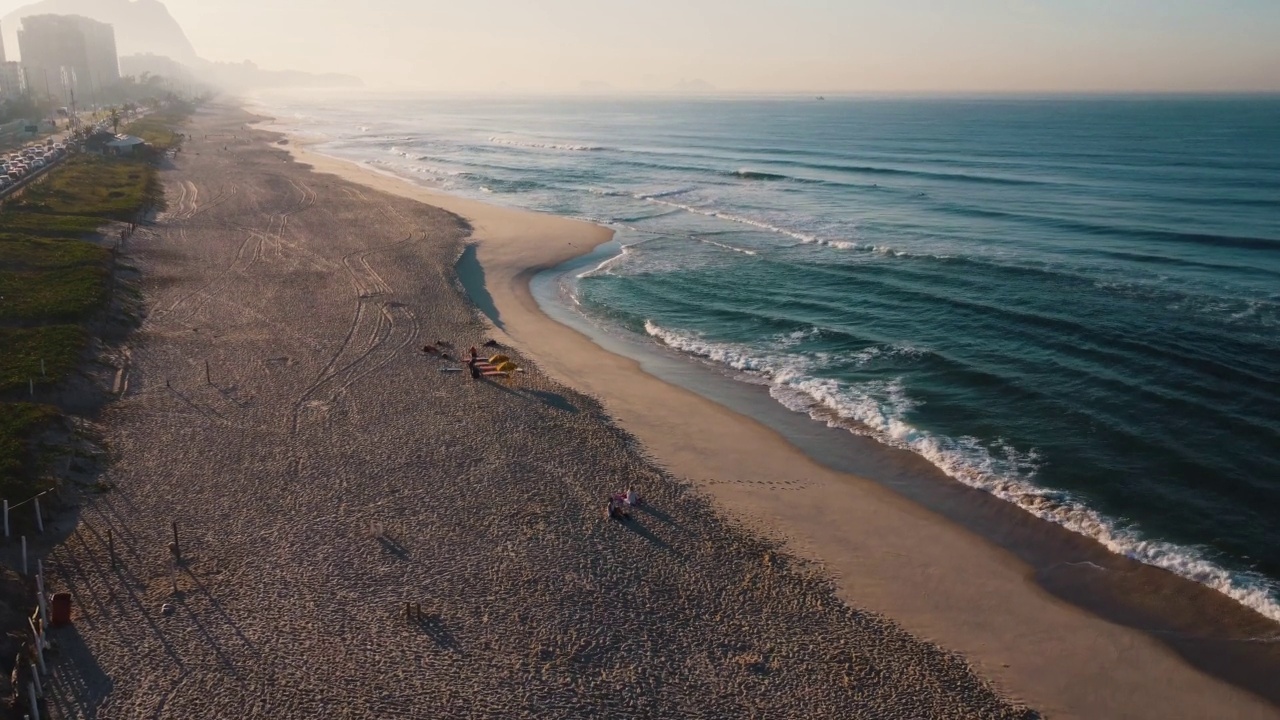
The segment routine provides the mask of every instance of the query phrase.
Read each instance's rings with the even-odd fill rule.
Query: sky
[[[267,68],[351,73],[373,87],[411,87],[444,91],[571,91],[592,83],[620,91],[668,90],[683,80],[700,79],[721,90],[747,92],[907,92],[1280,91],[1280,0],[650,0],[626,2],[594,0],[164,0],[200,54],[210,60],[252,60]],[[0,14],[24,4],[24,0],[0,0]]]

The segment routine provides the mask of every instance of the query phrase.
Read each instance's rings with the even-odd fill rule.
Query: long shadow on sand
[[[410,554],[407,548],[397,540],[384,535],[379,537],[378,540],[385,553],[394,557],[400,560],[407,560]]]
[[[462,649],[456,637],[445,627],[442,618],[434,614],[428,614],[414,621],[415,625],[441,648],[453,652],[461,654]]]
[[[578,413],[578,408],[570,402],[563,395],[547,391],[533,390],[527,390],[523,394],[531,398],[540,400],[545,404],[550,407],[572,413]]]
[[[58,671],[45,681],[46,707],[64,717],[74,717],[89,720],[98,717],[98,710],[113,689],[113,682],[100,666],[74,625],[55,630],[50,637],[58,643],[62,661],[58,663]]]
[[[500,329],[504,329],[497,307],[485,284],[485,271],[477,259],[477,245],[471,244],[466,247],[455,265],[455,271],[465,291],[474,304]]]
[[[669,544],[654,534],[642,525],[634,517],[633,519],[622,521],[615,521],[623,528],[643,538],[659,549],[669,552],[674,552]]]

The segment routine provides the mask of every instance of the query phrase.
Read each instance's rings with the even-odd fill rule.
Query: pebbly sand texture
[[[55,677],[45,682],[54,718],[859,718],[1023,718],[1035,714],[997,694],[959,657],[917,639],[880,616],[849,609],[813,570],[721,519],[702,496],[655,469],[595,401],[550,381],[532,367],[512,385],[473,381],[418,348],[444,339],[460,350],[487,339],[486,326],[464,296],[452,271],[469,229],[446,212],[310,172],[271,144],[278,136],[246,129],[249,116],[232,108],[211,108],[195,118],[188,143],[165,178],[170,210],[134,238],[128,253],[141,272],[148,315],[133,340],[122,395],[101,420],[114,460],[104,479],[116,488],[85,501],[77,529],[47,560],[51,589],[73,593],[75,626],[56,631]],[[604,498],[631,483],[651,504],[630,526],[603,519]],[[173,594],[169,544],[177,520],[183,561]],[[421,603],[424,619],[405,619],[404,603]],[[113,568],[106,544],[110,529],[118,562]]]

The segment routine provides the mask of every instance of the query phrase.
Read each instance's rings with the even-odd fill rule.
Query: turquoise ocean
[[[1204,584],[1280,622],[1280,97],[826,98],[643,98],[477,99],[359,93],[278,95],[258,101],[285,128],[320,142],[317,150],[451,193],[603,223],[617,231],[614,245],[555,277],[562,309],[596,328],[766,391],[777,406],[925,459],[949,477],[1132,558]]]

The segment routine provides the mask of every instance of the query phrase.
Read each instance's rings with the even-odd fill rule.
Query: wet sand
[[[1270,718],[1280,711],[1265,699],[1276,660],[1275,643],[1255,640],[1276,637],[1274,624],[1197,585],[1109,554],[1101,546],[1039,521],[967,488],[920,487],[921,461],[873,451],[866,440],[849,441],[866,451],[852,464],[879,482],[818,464],[761,423],[642,372],[635,361],[605,352],[587,337],[546,317],[529,291],[529,279],[608,240],[608,231],[589,224],[497,207],[435,192],[354,164],[312,153],[294,144],[294,153],[318,170],[440,207],[468,219],[476,252],[459,269],[484,287],[477,304],[487,307],[505,337],[554,378],[601,400],[604,410],[673,473],[694,483],[746,527],[786,542],[788,548],[820,564],[849,604],[887,615],[918,636],[964,654],[986,678],[1051,717]],[[1232,685],[1196,667],[1236,681]],[[1019,545],[1032,536],[1037,547]]]
[[[54,632],[53,676],[44,683],[54,718],[828,718],[881,717],[1026,718],[1031,711],[974,672],[964,657],[905,631],[894,620],[840,600],[823,569],[734,522],[695,486],[660,470],[648,457],[673,448],[643,445],[611,419],[615,408],[554,379],[563,370],[541,356],[524,356],[543,327],[524,287],[526,275],[608,237],[601,228],[503,211],[465,213],[471,225],[440,209],[310,169],[291,160],[272,134],[248,129],[249,115],[233,107],[210,107],[187,128],[191,140],[163,174],[169,209],[130,241],[126,261],[138,269],[146,316],[119,357],[119,397],[99,419],[112,456],[98,493],[86,496],[64,542],[46,558],[50,589],[73,594],[74,625]],[[511,355],[528,370],[511,383],[469,380],[456,361],[420,351],[428,344],[456,355],[490,338],[519,340]],[[502,331],[493,329],[467,297],[454,269],[471,237],[479,238],[478,259]],[[676,423],[720,413],[726,443],[759,429],[674,394],[655,398]],[[807,465],[732,475],[743,498],[773,482],[809,487]],[[648,500],[628,524],[605,519],[604,498],[630,484]],[[621,363],[613,377],[625,385],[647,382]],[[695,434],[685,451],[693,456],[716,449]],[[182,563],[170,562],[175,522]]]

